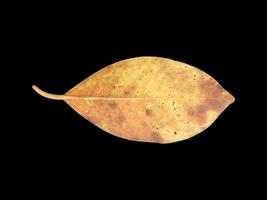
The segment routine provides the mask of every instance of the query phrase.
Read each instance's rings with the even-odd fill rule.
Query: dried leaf
[[[210,126],[215,120],[230,104],[234,102],[234,97],[224,89],[221,86],[217,81],[204,72],[194,67],[184,63],[164,58],[156,57],[138,57],[117,62],[102,69],[90,76],[70,90],[64,95],[56,95],[47,93],[34,86],[32,88],[41,95],[52,99],[63,100],[82,116],[89,121],[105,131],[122,138],[136,141],[160,143],[170,143],[190,138],[201,132]]]

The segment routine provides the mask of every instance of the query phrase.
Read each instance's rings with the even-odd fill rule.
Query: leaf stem
[[[35,85],[32,85],[32,89],[38,93],[40,95],[49,99],[57,100],[61,100],[76,99],[76,98],[80,99],[80,97],[71,96],[63,95],[54,94],[48,93],[42,90]]]

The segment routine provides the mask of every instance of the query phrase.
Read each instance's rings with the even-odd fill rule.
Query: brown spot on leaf
[[[218,112],[219,112],[223,111],[224,105],[225,107],[225,102],[223,100],[217,99],[206,99],[206,101],[202,104],[209,110],[214,110]]]
[[[119,115],[118,118],[118,120],[121,124],[125,119],[125,117],[123,115]]]
[[[130,92],[128,91],[124,91],[124,95],[127,96],[128,96]]]
[[[224,91],[225,91],[220,84],[217,83],[214,79],[210,78],[206,80],[199,82],[199,88],[202,93],[204,98],[202,102],[194,107],[190,107],[187,112],[187,113],[191,118],[193,120],[201,126],[203,126],[207,121],[207,113],[210,111],[214,111],[220,113],[223,111],[229,102],[229,101],[225,100],[225,96]]]
[[[197,123],[201,126],[204,126],[207,121],[207,113],[210,111],[214,111],[220,113],[223,111],[229,102],[229,101],[226,97],[230,95],[225,95],[224,91],[225,91],[221,85],[211,78],[204,81],[199,82],[199,88],[201,92],[202,90],[203,98],[204,98],[202,102],[194,107],[190,107],[188,110],[187,114]]]
[[[210,111],[214,111],[220,113],[224,110],[227,104],[222,98],[218,97],[217,98],[213,97],[207,97],[202,103],[194,107],[190,107],[188,110],[188,115],[195,121],[199,124],[202,125],[206,123],[207,121],[207,113]]]
[[[206,94],[206,96],[209,96],[215,98],[219,98],[222,94],[224,90],[221,85],[214,80],[210,78],[211,79],[204,80],[206,81],[201,81],[201,83],[199,84],[200,90],[204,93],[202,94]]]
[[[147,109],[146,108],[145,113],[147,116],[151,116],[152,114],[152,110],[151,109]]]
[[[129,96],[130,94],[134,93],[136,88],[136,84],[129,84],[131,85],[127,85],[124,89],[123,93],[125,96]]]
[[[153,141],[154,141],[158,143],[163,143],[164,141],[159,132],[155,131],[153,131],[151,135],[152,142]]]
[[[109,101],[108,104],[110,108],[116,108],[117,106],[116,102],[114,101]]]

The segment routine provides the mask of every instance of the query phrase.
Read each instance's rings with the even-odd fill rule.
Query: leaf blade
[[[147,142],[166,143],[174,142],[190,138],[208,128],[225,109],[234,101],[234,97],[219,85],[217,81],[204,72],[196,68],[186,64],[168,59],[155,57],[139,57],[137,58],[129,59],[118,62],[104,68],[92,75],[66,93],[66,95],[79,96],[84,96],[91,101],[89,107],[85,100],[65,100],[70,106],[85,118],[105,131],[117,136],[131,140]],[[169,109],[155,110],[160,105],[155,101],[160,101],[171,107],[174,98],[177,105],[172,112]],[[183,116],[183,119],[178,120],[176,116]],[[116,106],[115,106],[109,102],[116,101]],[[153,107],[153,111],[148,107]],[[180,106],[180,111],[176,108]],[[166,122],[161,122],[163,118]]]

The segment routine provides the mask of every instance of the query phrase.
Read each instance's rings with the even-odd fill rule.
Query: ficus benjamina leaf
[[[184,63],[165,58],[155,57],[138,57],[120,61],[103,68],[90,76],[63,95],[50,94],[45,92],[33,85],[33,89],[41,95],[48,98],[58,100],[63,100],[82,116],[89,121],[98,127],[116,136],[130,140],[146,142],[161,143],[170,143],[187,139],[196,135],[209,127],[222,112],[235,100],[233,96],[223,88],[219,83],[206,73],[194,67]]]

